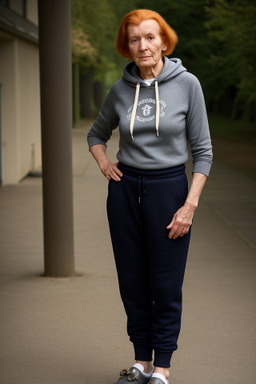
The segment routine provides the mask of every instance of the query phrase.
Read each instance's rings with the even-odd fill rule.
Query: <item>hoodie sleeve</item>
[[[97,117],[89,131],[87,136],[87,140],[89,148],[93,146],[98,144],[102,144],[106,146],[107,141],[111,138],[112,132],[118,125],[119,119],[115,109],[115,105],[114,101],[115,99],[113,86],[106,98],[102,107]]]
[[[189,73],[190,79],[188,91],[189,103],[189,107],[187,115],[187,133],[188,139],[190,143],[193,162],[193,172],[196,172],[204,174],[208,177],[212,164],[213,154],[208,121],[204,97],[202,89],[200,84],[197,78]]]

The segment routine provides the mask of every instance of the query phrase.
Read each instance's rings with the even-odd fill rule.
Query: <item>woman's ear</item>
[[[164,42],[163,43],[162,52],[165,52],[168,48],[167,44]]]

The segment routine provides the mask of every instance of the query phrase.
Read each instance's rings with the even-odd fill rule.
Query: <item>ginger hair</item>
[[[142,21],[149,20],[155,20],[158,24],[160,28],[160,35],[167,48],[163,53],[163,55],[169,55],[173,51],[176,44],[177,44],[178,38],[176,33],[162,17],[156,12],[152,10],[142,9],[132,11],[125,15],[120,25],[117,37],[116,44],[116,48],[118,53],[122,56],[130,59],[131,57],[129,50],[128,44],[127,31],[127,26],[130,24],[139,25]]]

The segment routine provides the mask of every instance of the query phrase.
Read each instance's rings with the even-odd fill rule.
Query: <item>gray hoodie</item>
[[[208,176],[212,163],[212,148],[206,111],[203,93],[198,79],[183,67],[180,59],[169,59],[164,56],[164,66],[162,71],[149,87],[139,75],[139,70],[133,61],[128,63],[124,69],[122,78],[114,84],[106,98],[103,106],[89,132],[87,137],[89,147],[99,144],[105,145],[111,136],[113,129],[119,127],[120,137],[119,148],[117,159],[124,164],[133,167],[143,169],[162,169],[184,164],[188,159],[188,140],[190,144],[193,161],[193,172],[201,173]]]

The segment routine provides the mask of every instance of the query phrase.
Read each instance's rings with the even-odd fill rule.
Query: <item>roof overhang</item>
[[[36,44],[38,44],[38,26],[29,21],[2,5],[0,5],[0,29],[9,34],[15,37],[18,37],[27,40]]]

